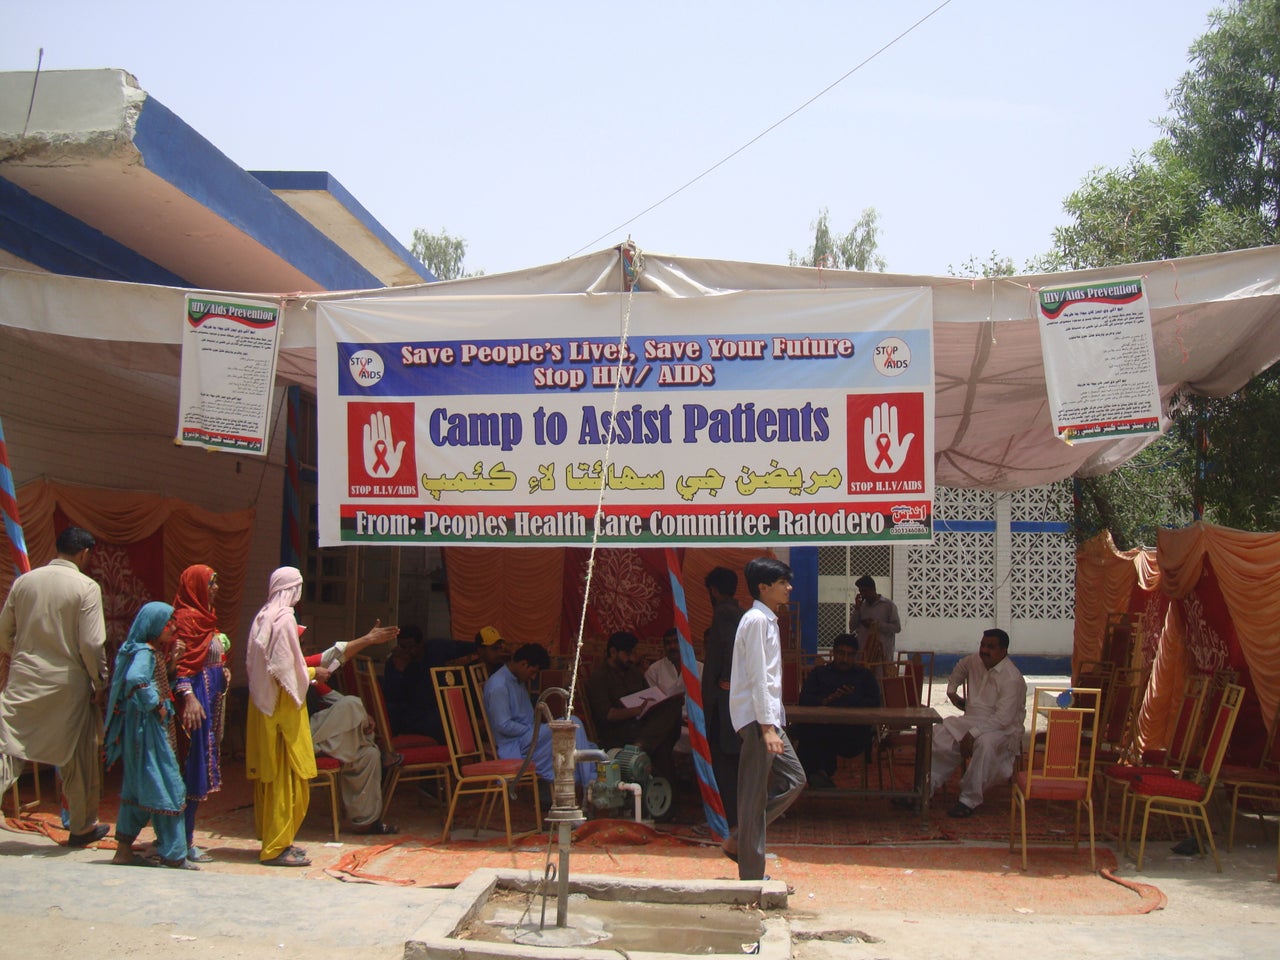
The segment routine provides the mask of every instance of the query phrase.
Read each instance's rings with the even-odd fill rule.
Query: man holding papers
[[[649,755],[655,775],[663,777],[674,787],[673,749],[679,737],[684,696],[682,690],[669,696],[656,687],[650,689],[637,663],[636,647],[639,639],[630,632],[620,631],[607,639],[605,661],[594,669],[587,684],[586,693],[603,750],[634,744]]]

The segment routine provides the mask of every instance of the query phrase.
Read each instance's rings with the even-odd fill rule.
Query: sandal
[[[197,846],[193,845],[189,847],[185,858],[192,863],[206,863],[213,862],[214,858],[209,854]]]
[[[161,858],[159,864],[171,869],[198,871],[200,867],[193,863],[189,863],[185,857],[172,860]]]
[[[368,824],[356,827],[353,832],[359,835],[391,835],[398,834],[398,829],[395,825],[387,823],[379,819]]]
[[[260,861],[260,865],[287,867],[305,867],[311,865],[311,860],[300,851],[290,848],[273,858]]]

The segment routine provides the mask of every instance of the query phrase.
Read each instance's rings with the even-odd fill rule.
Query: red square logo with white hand
[[[849,395],[847,399],[847,473],[850,493],[895,494],[923,493],[925,489],[924,397],[920,392]]]
[[[377,402],[352,402],[347,405],[347,429],[349,497],[370,498],[410,497],[418,494],[418,485],[414,438],[416,407],[411,403]]]

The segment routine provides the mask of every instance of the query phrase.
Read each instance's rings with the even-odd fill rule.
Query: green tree
[[[1125,167],[1090,171],[1080,187],[1064,201],[1064,209],[1074,221],[1054,229],[1054,251],[1049,260],[1055,269],[1082,269],[1115,264],[1159,260],[1261,245],[1267,241],[1258,212],[1230,207],[1209,198],[1207,186],[1168,140],[1158,140],[1147,153],[1136,154]]]
[[[887,262],[878,254],[879,232],[879,215],[873,207],[864,209],[858,220],[847,234],[834,237],[830,228],[828,208],[823,208],[813,226],[814,240],[812,246],[802,254],[790,250],[787,261],[793,266],[820,266],[831,269],[884,272]]]
[[[418,259],[440,280],[448,280],[481,275],[485,271],[464,272],[464,263],[466,252],[466,242],[463,238],[450,235],[444,228],[438,233],[431,233],[418,227],[414,232],[410,252]]]
[[[1280,5],[1274,0],[1241,0],[1213,13],[1210,30],[1191,47],[1191,67],[1170,94],[1171,115],[1161,122],[1167,136],[1120,168],[1092,171],[1063,205],[1073,222],[1054,231],[1054,250],[1047,260],[1058,268],[1086,268],[1239,249],[1277,242],[1277,205],[1280,194],[1280,108]],[[1232,397],[1214,399],[1191,395],[1176,398],[1171,408],[1172,429],[1118,471],[1077,482],[1077,535],[1082,539],[1107,526],[1121,547],[1154,543],[1157,527],[1183,524],[1196,516],[1243,529],[1276,529],[1280,521],[1280,441],[1268,426],[1280,421],[1280,372],[1272,367]]]
[[[1205,186],[1209,197],[1226,207],[1260,216],[1265,225],[1267,243],[1275,243],[1280,236],[1280,4],[1274,0],[1241,0],[1211,13],[1211,29],[1191,46],[1192,69],[1185,73],[1171,94],[1172,116],[1162,123],[1177,153]]]
[[[985,260],[979,260],[976,255],[972,255],[963,262],[958,269],[953,265],[948,264],[948,274],[952,276],[971,278],[988,278],[1014,275],[1016,271],[1012,258],[1000,255],[993,249]]]

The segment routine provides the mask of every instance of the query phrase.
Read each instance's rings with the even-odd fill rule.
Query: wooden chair
[[[388,770],[382,783],[383,803],[379,818],[385,818],[397,786],[402,782],[432,782],[437,783],[441,802],[447,805],[450,798],[450,758],[448,748],[428,736],[413,734],[393,735],[375,662],[368,657],[360,656],[353,661],[356,691],[374,723],[376,743],[384,753],[392,752],[401,754],[402,762]]]
[[[522,785],[529,786],[533,796],[536,823],[542,822],[536,771],[531,763],[522,778],[518,776],[524,760],[487,759],[481,742],[468,671],[459,665],[431,668],[431,675],[446,736],[455,783],[442,833],[442,841],[448,841],[459,798],[466,796],[479,796],[481,801],[475,832],[487,825],[497,801],[501,798],[508,846],[513,844],[510,805],[510,792]]]
[[[42,800],[39,773],[39,764],[32,761],[25,761],[11,757],[9,762],[18,765],[19,773],[14,777],[10,791],[14,818],[18,818],[23,810],[38,807]],[[34,788],[35,800],[23,805],[20,798],[19,785],[22,774],[29,771],[31,775]],[[21,768],[25,763],[25,771]]]
[[[917,734],[912,730],[889,731],[883,729],[877,732],[876,740],[878,777],[883,788],[883,765],[887,759],[890,783],[896,787],[897,783],[894,771],[895,755],[899,748],[914,747]],[[920,706],[913,676],[905,674],[880,676],[881,702],[884,707],[901,708],[911,708]]]
[[[309,781],[310,789],[327,788],[329,792],[330,807],[333,831],[333,837],[335,842],[339,840],[341,817],[340,786],[338,780],[342,764],[334,758],[318,753],[315,758],[317,769],[317,776]]]
[[[1140,840],[1135,867],[1141,871],[1151,814],[1159,814],[1184,820],[1202,848],[1207,843],[1218,872],[1222,872],[1207,808],[1214,791],[1222,762],[1226,752],[1244,693],[1244,688],[1235,684],[1227,684],[1211,718],[1209,737],[1202,752],[1199,766],[1186,778],[1167,774],[1144,774],[1130,782],[1127,793],[1130,799],[1124,842],[1127,853],[1133,824],[1139,806],[1143,811],[1139,836]],[[1199,838],[1203,826],[1204,839]]]
[[[1091,869],[1096,869],[1095,831],[1092,790],[1096,738],[1086,737],[1084,733],[1101,693],[1097,688],[1056,688],[1038,688],[1033,695],[1034,712],[1032,730],[1037,732],[1044,723],[1043,750],[1033,752],[1026,770],[1015,771],[1012,783],[1009,850],[1013,851],[1016,835],[1021,839],[1022,869],[1027,869],[1026,811],[1028,802],[1037,800],[1074,802],[1076,806],[1074,849],[1079,849],[1081,814],[1083,808],[1088,814]],[[1058,701],[1062,694],[1068,694],[1071,706],[1064,706]]]
[[[898,674],[906,674],[912,676],[916,691],[916,699],[917,705],[931,706],[931,690],[933,682],[934,660],[934,651],[902,651],[896,655],[896,665]]]
[[[1280,710],[1273,719],[1258,763],[1253,766],[1223,765],[1218,778],[1231,796],[1231,811],[1228,841],[1228,853],[1232,851],[1234,844],[1234,834],[1241,801],[1245,801],[1247,812],[1256,814],[1265,840],[1266,832],[1264,813],[1274,814],[1280,811],[1280,740],[1277,736],[1277,730],[1280,726]]]

